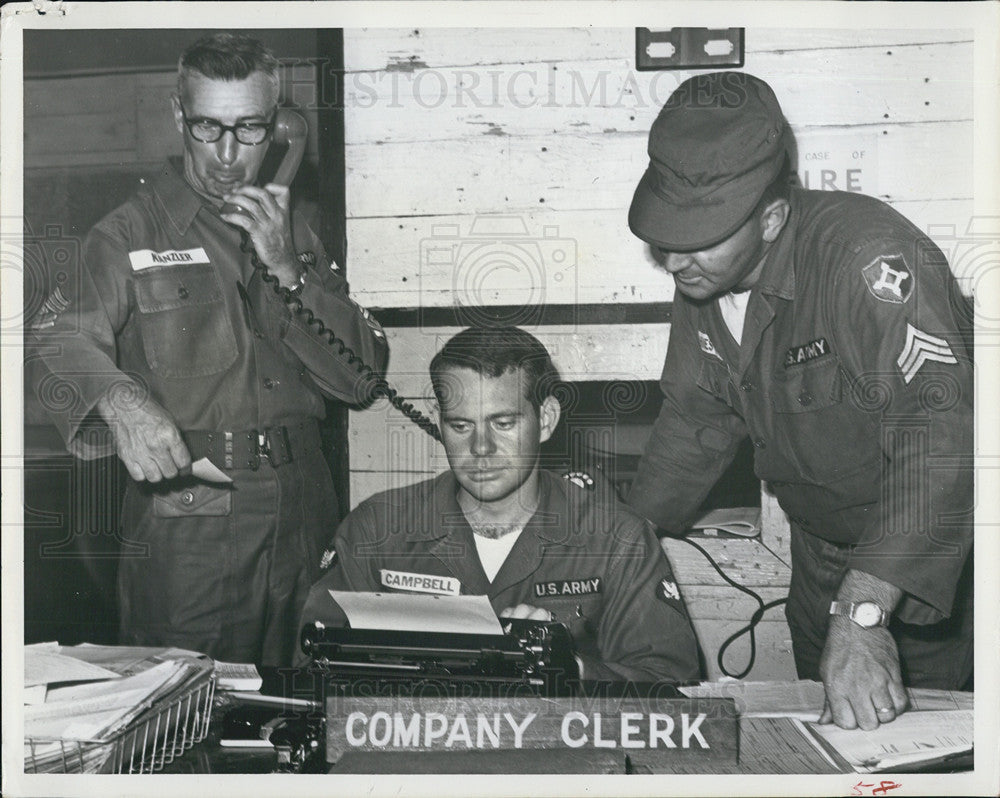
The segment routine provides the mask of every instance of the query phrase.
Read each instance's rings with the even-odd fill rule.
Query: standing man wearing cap
[[[679,85],[655,121],[649,139],[650,166],[635,192],[628,223],[674,278],[676,288],[670,339],[661,384],[665,399],[628,502],[637,512],[671,533],[681,533],[746,436],[755,446],[755,474],[768,482],[791,521],[792,576],[787,611],[799,677],[822,679],[827,692],[822,721],[869,729],[893,719],[907,707],[904,685],[958,689],[972,684],[973,376],[969,309],[939,248],[887,204],[859,194],[802,190],[789,185],[791,132],[773,93],[763,81],[740,72],[701,74]]]

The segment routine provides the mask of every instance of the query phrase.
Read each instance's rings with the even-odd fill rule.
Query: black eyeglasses
[[[183,121],[191,134],[196,140],[205,143],[213,143],[219,141],[225,132],[231,131],[239,143],[246,145],[259,145],[267,139],[275,125],[276,111],[268,122],[243,122],[230,126],[211,118],[188,118],[182,105],[181,107]]]

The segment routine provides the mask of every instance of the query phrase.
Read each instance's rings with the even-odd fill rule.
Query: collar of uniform
[[[538,538],[563,545],[582,545],[574,539],[579,532],[575,525],[576,513],[572,512],[568,490],[570,489],[567,481],[544,469],[539,469],[539,499],[537,509],[524,528],[525,532],[531,531]]]
[[[431,490],[422,495],[428,504],[413,515],[420,520],[417,525],[407,531],[407,538],[417,540],[431,540],[446,537],[452,529],[452,524],[440,523],[441,518],[456,518],[463,515],[457,500],[458,483],[449,469],[431,480]]]
[[[798,216],[797,189],[793,188],[790,195],[790,213],[783,230],[767,255],[763,272],[756,287],[758,291],[788,300],[795,299],[795,281],[794,254]]]
[[[569,545],[577,545],[566,538],[575,536],[576,530],[566,528],[566,513],[569,507],[564,481],[543,469],[539,469],[539,501],[535,512],[524,527],[524,532],[531,531],[542,539]],[[464,516],[457,500],[458,483],[450,469],[435,478],[430,496],[431,504],[421,529],[411,529],[409,537],[414,539],[429,540],[448,536],[453,525],[432,522],[435,515],[439,518]],[[546,509],[552,505],[551,497],[555,493],[560,512],[547,513]]]
[[[206,203],[185,181],[175,159],[169,159],[162,169],[151,182],[153,190],[160,201],[168,217],[179,234],[185,235],[198,212]]]

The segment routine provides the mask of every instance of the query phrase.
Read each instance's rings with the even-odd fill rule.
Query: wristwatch
[[[854,602],[838,601],[833,601],[830,606],[829,614],[847,616],[855,623],[864,628],[881,627],[887,627],[891,616],[877,604],[871,601]]]

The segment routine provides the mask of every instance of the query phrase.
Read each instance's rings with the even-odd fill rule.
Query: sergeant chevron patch
[[[46,329],[54,325],[59,315],[63,313],[70,305],[70,301],[57,286],[45,300],[40,308],[28,323],[29,329],[38,330]]]
[[[935,361],[948,364],[958,364],[950,346],[946,340],[921,331],[908,322],[904,348],[897,360],[899,366],[903,374],[904,382],[908,385],[922,366],[928,361]]]

